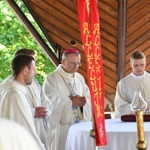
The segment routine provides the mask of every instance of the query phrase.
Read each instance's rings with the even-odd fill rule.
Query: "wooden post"
[[[118,0],[119,5],[118,18],[118,46],[117,51],[118,49],[117,60],[117,76],[118,74],[117,79],[118,81],[122,79],[124,76],[125,78],[125,70],[126,56],[125,58],[126,54],[126,42],[125,44],[126,40],[126,15],[127,7],[126,9],[127,5],[127,0]]]

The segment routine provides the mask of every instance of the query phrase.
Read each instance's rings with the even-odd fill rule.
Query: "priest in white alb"
[[[34,79],[35,73],[35,61],[33,57],[32,56],[24,55],[18,55],[16,56],[15,56],[12,62],[13,80],[4,84],[3,89],[1,92],[0,111],[0,117],[9,119],[14,121],[20,124],[25,127],[35,140],[40,150],[46,150],[45,146],[44,145],[38,135],[36,131],[33,117],[30,105],[29,106],[28,93],[27,85],[30,85],[32,82],[33,77]]]
[[[149,73],[145,71],[146,63],[146,58],[145,54],[141,51],[136,51],[132,53],[130,59],[130,65],[132,69],[132,72],[127,76],[119,81],[117,85],[116,93],[114,102],[115,110],[115,117],[120,117],[123,115],[129,114],[133,114],[134,113],[131,109],[130,104],[131,104],[134,97],[134,92],[141,91],[142,95],[148,106],[147,111],[150,110],[150,75]]]

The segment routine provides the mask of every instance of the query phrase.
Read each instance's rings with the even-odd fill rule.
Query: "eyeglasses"
[[[83,65],[79,62],[77,63],[75,62],[71,62],[67,60],[65,60],[71,64],[71,65],[76,66],[80,66]]]

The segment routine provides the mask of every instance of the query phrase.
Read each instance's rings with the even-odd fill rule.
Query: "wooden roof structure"
[[[131,69],[129,65],[129,58],[131,53],[136,50],[142,50],[147,57],[147,65],[146,70],[149,71],[150,69],[150,4],[150,0],[97,0],[97,2],[100,18],[100,29],[102,45],[102,56],[104,68],[105,86],[105,96],[109,103],[113,104],[114,97],[116,89],[116,85],[119,80],[131,72]],[[63,51],[67,48],[74,46],[81,52],[82,58],[82,65],[78,70],[87,80],[86,73],[86,61],[81,40],[77,12],[76,0],[22,0],[27,7],[33,17],[38,24],[52,46],[55,51],[55,53],[47,46],[45,42],[40,36],[32,25],[28,20],[24,13],[22,12],[17,4],[14,0],[6,0],[38,42],[43,48],[43,49],[48,55],[53,63],[57,66],[60,62],[60,56]],[[72,44],[73,41],[77,44]]]

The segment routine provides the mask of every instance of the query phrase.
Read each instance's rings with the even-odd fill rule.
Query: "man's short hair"
[[[146,60],[145,54],[141,51],[137,51],[133,52],[130,58],[130,61],[134,60],[132,59],[137,59],[137,60],[145,58]]]
[[[30,49],[23,48],[18,50],[17,50],[15,54],[15,56],[19,54],[33,55],[35,55],[35,54],[34,50]]]
[[[13,72],[13,76],[16,77],[21,73],[22,69],[24,69],[24,67],[28,67],[30,70],[31,65],[31,62],[34,60],[35,61],[33,57],[25,54],[19,54],[15,56],[12,61],[11,67]]]

